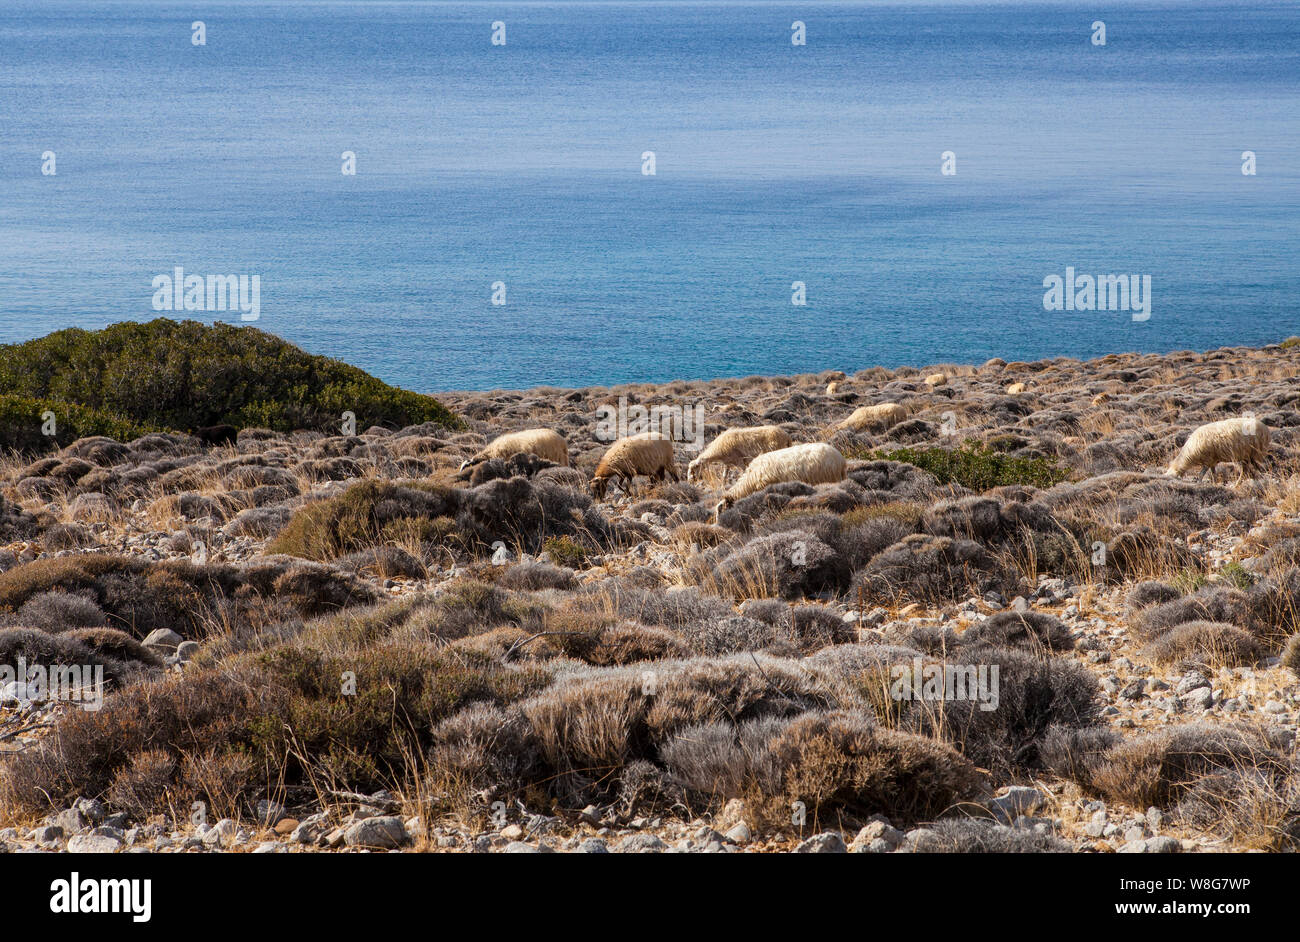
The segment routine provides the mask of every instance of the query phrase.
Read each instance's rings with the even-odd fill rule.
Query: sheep
[[[714,509],[715,524],[719,515],[737,501],[776,483],[797,481],[812,485],[838,482],[845,479],[847,464],[841,453],[830,445],[823,443],[806,443],[762,454],[753,459],[739,480],[728,490]]]
[[[828,383],[825,391],[827,396],[834,396],[838,394],[840,390],[840,381],[833,381]]]
[[[793,443],[791,436],[783,429],[773,424],[754,427],[729,429],[723,432],[693,460],[689,462],[687,470],[687,481],[693,481],[697,473],[710,463],[719,462],[730,467],[743,467],[755,457],[766,452],[788,447]]]
[[[948,381],[948,376],[942,372],[926,375],[924,382],[933,388],[946,385]]]
[[[1234,462],[1239,465],[1240,472],[1233,486],[1242,482],[1248,468],[1257,472],[1262,469],[1262,463],[1267,456],[1270,439],[1268,427],[1253,415],[1218,421],[1201,426],[1192,432],[1178,455],[1169,466],[1165,475],[1180,477],[1189,470],[1201,468],[1203,478],[1208,471],[1212,479],[1214,470],[1219,463]]]
[[[837,426],[835,430],[845,430],[860,431],[868,429],[883,431],[905,420],[908,414],[907,409],[898,403],[887,402],[874,405],[864,406],[857,409]]]
[[[656,481],[662,481],[666,475],[676,482],[681,480],[674,461],[672,441],[659,432],[647,432],[620,439],[610,446],[600,461],[589,486],[596,500],[604,500],[610,478],[617,478],[623,491],[630,494],[636,475],[644,475]]]
[[[567,442],[563,436],[549,428],[523,430],[505,434],[498,437],[472,457],[464,461],[460,466],[459,471],[491,459],[504,459],[520,453],[533,454],[561,466],[569,466]]]
[[[1016,382],[1008,385],[1005,389],[1005,394],[1013,396],[1020,395],[1026,392],[1028,386],[1023,382]]]

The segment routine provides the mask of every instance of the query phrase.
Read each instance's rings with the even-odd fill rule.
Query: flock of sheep
[[[836,448],[821,442],[795,444],[787,432],[775,424],[724,430],[688,464],[687,480],[693,481],[712,463],[745,470],[715,506],[715,517],[736,501],[776,484],[794,481],[812,485],[840,482],[846,477],[847,461]],[[1250,415],[1204,424],[1194,431],[1164,473],[1180,477],[1195,469],[1212,476],[1218,464],[1235,463],[1240,468],[1235,487],[1248,472],[1259,473],[1263,468],[1271,438],[1267,425]],[[594,498],[604,501],[611,481],[616,481],[625,493],[630,494],[639,475],[657,483],[680,480],[672,440],[659,432],[646,432],[615,440],[601,459],[589,484]],[[541,428],[503,434],[461,465],[461,470],[490,459],[505,459],[517,454],[530,454],[562,466],[569,466],[567,439],[552,429]],[[909,417],[906,407],[892,402],[860,407],[834,428],[854,430],[885,430]]]

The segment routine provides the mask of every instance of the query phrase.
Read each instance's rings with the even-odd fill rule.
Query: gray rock
[[[619,853],[660,853],[667,849],[667,845],[657,836],[652,834],[639,833],[627,836],[616,845],[614,852]]]
[[[990,809],[998,820],[1004,823],[1010,823],[1020,816],[1032,814],[1046,803],[1048,798],[1040,789],[1026,786],[1010,786],[1003,795],[994,798],[989,804]]]
[[[743,821],[741,821],[727,831],[724,835],[726,839],[739,844],[749,843],[752,839],[752,833],[747,823]]]
[[[855,845],[868,844],[876,840],[882,840],[892,847],[901,844],[905,838],[905,834],[901,831],[882,821],[872,821],[860,830],[850,846],[850,850],[855,850]]]
[[[82,813],[90,823],[97,824],[103,821],[107,814],[107,810],[99,799],[91,798],[79,798],[74,804],[75,808]]]
[[[394,816],[379,816],[367,818],[352,825],[344,833],[344,842],[349,846],[381,848],[386,849],[400,847],[409,842],[410,837],[401,818]]]
[[[545,849],[541,846],[537,846],[521,841],[512,841],[503,848],[502,853],[522,853],[531,854],[546,853],[550,849]]]
[[[143,646],[161,649],[170,653],[175,651],[180,646],[184,639],[177,633],[169,629],[159,628],[151,632],[143,641]]]
[[[256,807],[259,824],[269,827],[273,826],[285,816],[285,809],[279,803],[268,800],[260,800]]]
[[[796,853],[847,853],[847,848],[840,834],[836,832],[827,831],[813,836],[798,845],[795,850]]]
[[[237,824],[233,819],[226,818],[220,820],[201,835],[202,843],[210,847],[218,847],[227,845],[233,841],[238,829]]]
[[[609,851],[606,843],[603,839],[597,838],[587,838],[580,843],[574,851],[578,853],[586,853],[607,854]]]
[[[62,839],[64,835],[64,831],[60,826],[47,824],[37,827],[30,833],[29,838],[39,843],[51,843],[56,842]]]
[[[70,853],[113,853],[118,851],[122,845],[121,841],[109,836],[92,834],[80,834],[72,837],[68,842],[67,848]]]
[[[88,829],[90,823],[86,817],[81,811],[74,807],[66,810],[55,816],[51,823],[60,828],[65,835],[75,835]]]
[[[1173,837],[1165,836],[1158,836],[1147,839],[1145,843],[1145,852],[1162,854],[1169,853],[1180,853],[1182,849],[1181,842]]]
[[[200,649],[198,642],[192,641],[184,641],[176,648],[176,657],[179,662],[185,663],[193,659],[198,653]]]

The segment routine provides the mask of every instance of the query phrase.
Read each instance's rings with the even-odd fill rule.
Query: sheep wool
[[[1234,484],[1240,483],[1248,469],[1256,473],[1261,470],[1270,445],[1270,434],[1267,426],[1256,417],[1248,416],[1218,421],[1201,426],[1190,435],[1180,452],[1166,470],[1166,475],[1180,477],[1190,470],[1199,469],[1212,475],[1215,467],[1220,463],[1236,463],[1239,467],[1239,474]]]
[[[696,474],[711,463],[717,462],[732,467],[743,467],[751,460],[761,454],[790,446],[793,442],[789,434],[779,426],[767,425],[747,428],[729,429],[723,432],[694,459],[687,466],[687,480],[693,480]]]
[[[550,429],[530,429],[505,434],[498,437],[471,458],[462,463],[461,469],[492,459],[504,459],[516,454],[525,453],[532,454],[561,466],[569,466],[567,442],[563,436]]]
[[[866,430],[885,430],[907,419],[907,410],[903,405],[896,403],[881,403],[874,405],[864,406],[857,409],[836,427],[841,430],[861,431]]]
[[[845,479],[847,464],[840,451],[825,443],[806,443],[762,454],[752,460],[740,479],[728,490],[716,509],[720,510],[730,506],[736,501],[778,483],[797,481],[812,485],[837,482]]]
[[[602,458],[590,483],[593,495],[598,499],[604,499],[610,479],[617,478],[623,490],[630,494],[635,476],[642,475],[661,482],[666,476],[677,482],[680,477],[674,461],[672,441],[659,432],[648,432],[620,439],[613,443]]]

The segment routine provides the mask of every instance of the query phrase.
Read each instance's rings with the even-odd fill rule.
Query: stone
[[[161,628],[153,630],[144,640],[142,644],[146,647],[163,649],[169,653],[175,652],[184,640],[180,635],[170,629]]]
[[[730,841],[739,844],[749,843],[752,839],[752,833],[747,823],[742,820],[725,832],[725,838]]]
[[[901,831],[882,821],[872,821],[862,828],[856,836],[850,846],[851,851],[858,844],[869,844],[875,840],[882,840],[892,847],[902,843],[906,835]]]
[[[279,803],[268,800],[260,800],[256,806],[258,821],[262,824],[269,827],[275,826],[284,816],[284,808]]]
[[[615,848],[615,853],[660,853],[667,849],[667,845],[658,836],[651,834],[639,833],[632,834],[621,840]]]
[[[590,853],[605,854],[609,853],[608,847],[606,843],[603,839],[593,837],[582,840],[574,851],[578,853]]]
[[[202,842],[206,845],[212,847],[225,846],[233,842],[238,829],[236,822],[232,819],[226,818],[219,821],[202,834]]]
[[[411,840],[401,818],[394,816],[375,816],[355,823],[348,828],[344,836],[345,843],[349,846],[389,849],[403,846]]]
[[[176,648],[176,658],[181,663],[185,663],[193,659],[198,653],[200,649],[198,642],[192,641],[184,641]]]
[[[795,850],[796,853],[847,853],[848,850],[840,834],[832,831],[828,831],[812,836],[798,845]]]
[[[39,843],[51,843],[56,842],[62,839],[64,835],[63,829],[57,825],[44,825],[36,828],[30,833],[29,838]]]
[[[92,834],[80,834],[72,837],[68,842],[67,848],[70,853],[115,853],[121,848],[122,842],[112,836]]]
[[[995,797],[988,806],[996,818],[1004,823],[1010,823],[1020,816],[1031,814],[1047,803],[1048,797],[1039,789],[1026,786],[1010,786],[1002,795]]]

